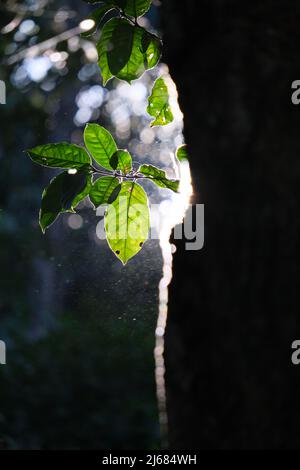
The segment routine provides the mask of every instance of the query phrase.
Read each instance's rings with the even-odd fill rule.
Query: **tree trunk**
[[[300,52],[298,48],[300,33],[300,4],[295,0],[241,2],[237,0],[189,0],[182,2],[163,0],[165,61],[178,88],[180,105],[185,117],[185,137],[188,144],[195,196],[194,203],[205,203],[205,247],[200,251],[185,251],[185,241],[177,242],[177,252],[174,258],[174,274],[170,289],[169,316],[166,337],[166,369],[170,448],[213,449],[296,448],[300,441],[300,369],[291,364],[291,343],[300,336],[299,282],[299,200],[298,189],[300,178],[300,108],[291,103],[291,83],[300,77]]]

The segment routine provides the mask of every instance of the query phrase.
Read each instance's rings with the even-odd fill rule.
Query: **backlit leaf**
[[[141,41],[141,50],[145,56],[145,60],[147,65],[147,69],[150,69],[156,66],[161,56],[161,52],[162,46],[161,40],[156,36],[152,34],[145,30],[143,30]]]
[[[76,195],[71,204],[71,206],[72,212],[84,198],[88,196],[92,187],[92,175],[88,174],[87,176],[86,185],[82,191]]]
[[[179,188],[179,180],[173,180],[169,179],[164,171],[155,167],[156,166],[144,164],[139,168],[139,172],[155,183],[158,186],[162,188],[166,188],[171,190],[175,192],[178,192]]]
[[[188,145],[184,144],[177,149],[176,154],[177,159],[181,162],[184,161],[188,161],[189,159],[187,148],[187,146]]]
[[[112,194],[114,190],[118,187],[119,183],[118,178],[111,176],[104,176],[96,180],[91,189],[89,196],[91,201],[96,208],[103,204],[109,203]]]
[[[101,3],[105,3],[105,5],[113,5],[117,6],[123,10],[127,15],[137,18],[143,15],[148,11],[151,5],[152,0],[103,0]],[[91,4],[100,3],[101,0],[85,0],[86,2]]]
[[[133,80],[140,78],[146,70],[154,67],[160,59],[161,51],[161,43],[159,39],[142,28],[131,24],[130,22],[124,19],[114,18],[104,26],[100,40],[97,46],[99,58],[99,66],[102,73],[104,84],[106,84],[108,80],[114,76],[129,83]]]
[[[124,175],[129,173],[132,169],[132,160],[131,156],[129,152],[125,150],[117,150],[113,155],[110,160],[111,167],[115,170],[120,170]]]
[[[30,157],[34,162],[48,167],[59,168],[78,169],[86,165],[91,163],[91,160],[85,149],[79,146],[62,142],[62,143],[49,144],[41,145],[31,149],[27,150],[27,152]]]
[[[137,254],[141,249],[148,236],[150,225],[150,219],[147,195],[142,187],[138,184],[134,182],[125,182],[121,184],[121,189],[117,198],[113,203],[109,205],[105,217],[105,227],[107,240],[111,249],[122,262],[125,265],[127,261]]]
[[[85,144],[89,152],[99,165],[107,169],[111,170],[113,169],[110,163],[110,159],[117,150],[116,144],[113,138],[109,132],[104,128],[97,124],[91,123],[86,125],[84,133],[84,138]]]
[[[114,202],[118,196],[120,192],[122,187],[120,183],[113,191],[110,196],[108,200],[108,204],[110,204]]]
[[[60,174],[51,180],[49,185],[44,189],[42,196],[41,211],[40,209],[39,219],[40,225],[43,232],[54,222],[60,213],[67,211],[73,212],[78,203],[89,193],[91,185],[91,175],[82,169],[75,174],[71,174],[67,171]]]
[[[151,5],[152,1],[153,0],[117,0],[117,4],[124,10],[127,15],[137,18],[145,14],[149,9]]]
[[[147,109],[148,113],[155,118],[151,123],[151,127],[160,125],[163,126],[168,124],[172,122],[174,118],[169,102],[169,94],[167,86],[163,78],[158,78],[155,83],[153,87],[151,95],[148,100],[149,103]]]

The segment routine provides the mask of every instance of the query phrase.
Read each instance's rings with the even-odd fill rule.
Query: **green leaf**
[[[113,168],[110,163],[110,159],[117,150],[117,146],[113,138],[109,132],[104,128],[96,124],[88,124],[85,128],[84,134],[84,138],[85,144],[88,150],[92,156],[97,162],[101,166],[107,169],[112,170]]]
[[[174,118],[169,102],[169,94],[167,86],[162,78],[158,78],[155,83],[153,87],[151,95],[148,100],[149,104],[147,108],[148,113],[155,118],[151,123],[151,127],[160,125],[163,126],[168,124],[172,122]]]
[[[134,182],[125,182],[121,184],[121,189],[117,198],[113,203],[109,205],[105,217],[105,227],[107,240],[111,249],[122,262],[125,265],[127,261],[137,254],[141,249],[148,236],[150,225],[150,218],[147,195],[141,186]]]
[[[132,158],[129,152],[125,150],[117,150],[113,155],[110,160],[110,164],[114,170],[119,170],[125,175],[129,173],[132,169]]]
[[[118,178],[111,176],[100,177],[100,178],[96,180],[91,189],[89,196],[91,201],[95,207],[99,207],[100,205],[112,202],[110,198],[115,189],[119,186],[119,182]]]
[[[114,202],[118,196],[120,192],[122,187],[120,183],[113,191],[110,196],[108,200],[108,204],[110,204]]]
[[[108,61],[107,52],[111,46],[111,42],[112,34],[115,24],[117,20],[116,19],[112,19],[103,26],[100,39],[97,44],[98,58],[99,56],[98,63],[99,67],[100,67],[103,80],[103,84],[106,85],[109,80],[114,77],[109,68]]]
[[[100,3],[104,3],[107,5],[112,5],[117,6],[123,10],[127,15],[137,18],[145,14],[149,9],[153,0],[104,0]],[[99,3],[101,0],[84,0],[88,3],[92,4]]]
[[[152,1],[153,0],[117,0],[116,2],[123,10],[128,15],[137,18],[144,15],[149,9],[151,5]]]
[[[181,162],[184,161],[188,161],[189,159],[187,148],[187,146],[188,145],[184,144],[177,149],[176,154],[177,159]]]
[[[40,225],[43,232],[54,222],[60,213],[68,211],[73,212],[78,203],[89,193],[91,186],[91,175],[82,169],[75,174],[71,174],[67,171],[60,174],[51,180],[49,185],[44,189],[42,196],[41,211],[40,209],[39,219]]]
[[[88,196],[91,190],[92,186],[92,176],[91,174],[87,174],[86,186],[85,187],[81,192],[77,194],[77,195],[73,200],[71,206],[71,210],[73,211],[84,198]]]
[[[100,40],[97,46],[99,58],[99,64],[105,85],[112,77],[116,77],[129,83],[133,80],[140,78],[146,70],[154,67],[160,59],[161,53],[161,41],[155,36],[149,33],[141,27],[135,26],[125,19],[114,18],[104,26]]]
[[[31,149],[27,150],[28,155],[34,162],[42,165],[48,167],[58,168],[62,168],[79,169],[84,166],[91,163],[91,160],[85,149],[79,146],[62,142],[62,143],[49,144],[41,145]]]
[[[160,59],[162,50],[162,43],[160,39],[156,36],[152,34],[145,30],[143,30],[141,41],[141,50],[145,57],[145,61],[147,66],[147,70],[155,67]]]
[[[98,28],[100,23],[107,13],[113,9],[113,5],[107,4],[108,5],[103,5],[96,9],[87,19],[92,20],[93,20],[95,24],[94,25],[91,29],[85,32],[81,33],[81,35],[84,39],[91,36],[96,32]]]
[[[158,186],[162,188],[166,188],[171,190],[175,192],[178,192],[179,188],[179,180],[170,180],[166,175],[165,171],[162,170],[155,167],[156,166],[144,164],[139,168],[139,172],[155,183]]]

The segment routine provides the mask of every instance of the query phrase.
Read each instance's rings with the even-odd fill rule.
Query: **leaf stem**
[[[131,173],[127,174],[119,173],[115,171],[107,171],[95,168],[94,166],[91,166],[93,172],[102,176],[110,176],[127,179],[129,180],[142,179],[147,179],[147,177],[139,174],[138,173],[130,174]]]
[[[162,42],[162,39],[154,33],[147,30],[138,23],[138,18],[133,18],[126,14],[124,10],[121,10],[123,9],[119,7],[115,7],[118,12],[119,12],[120,16],[120,18],[125,19],[131,23],[134,26],[144,31],[155,38],[161,42]]]
[[[136,18],[134,21],[129,15],[127,15],[123,9],[119,7],[115,7],[119,13],[121,17],[122,18],[126,19],[134,25],[139,26]]]

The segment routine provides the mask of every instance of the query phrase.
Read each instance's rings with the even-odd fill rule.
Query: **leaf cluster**
[[[127,150],[119,149],[113,137],[106,129],[95,123],[89,123],[84,130],[84,147],[64,142],[41,145],[28,150],[27,153],[34,162],[47,167],[64,169],[63,172],[53,178],[43,192],[39,220],[43,233],[63,212],[74,212],[78,205],[87,196],[95,208],[106,204],[105,228],[108,244],[123,264],[139,252],[148,236],[150,225],[149,207],[147,194],[139,183],[143,179],[150,180],[159,187],[178,192],[180,182],[168,178],[165,171],[153,165],[143,164],[135,168],[130,154]],[[99,4],[88,19],[93,20],[91,29],[81,35],[88,37],[95,33],[99,26],[104,22],[97,46],[100,67],[104,84],[114,77],[129,83],[141,77],[144,72],[156,66],[161,56],[162,42],[157,36],[140,26],[137,20],[149,10],[152,0],[84,0],[91,5]],[[169,91],[164,78],[160,77],[156,81],[149,97],[147,111],[154,118],[150,126],[165,126],[173,121],[174,117],[171,109]],[[176,155],[179,161],[187,160],[186,146],[181,146]],[[109,12],[114,12],[114,17],[107,20]]]
[[[87,196],[96,208],[104,204],[108,206],[105,217],[105,227],[107,239],[110,247],[124,264],[140,250],[148,236],[150,221],[149,207],[147,194],[138,182],[143,179],[148,179],[161,188],[166,188],[178,193],[180,181],[169,179],[164,171],[152,165],[142,165],[134,169],[131,155],[127,150],[119,149],[113,137],[106,129],[95,123],[87,124],[84,133],[85,148],[65,142],[41,145],[26,151],[34,162],[46,167],[66,169],[53,178],[43,192],[39,220],[40,225],[43,232],[54,222],[61,213],[68,212],[74,212],[79,203]]]

